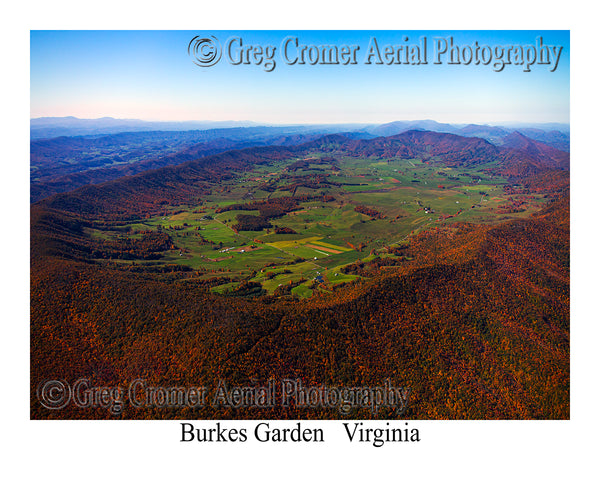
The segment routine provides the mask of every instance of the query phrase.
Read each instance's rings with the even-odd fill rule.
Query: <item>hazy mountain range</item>
[[[31,118],[30,123],[30,140],[52,138],[60,136],[77,136],[104,135],[125,132],[172,131],[204,130],[245,127],[269,126],[280,127],[293,130],[295,132],[301,132],[317,130],[331,132],[354,130],[362,127],[366,124],[314,125],[271,125],[248,121],[183,121],[179,122],[169,121],[147,121],[135,119],[117,119],[110,117],[106,117],[95,119],[81,119],[71,116],[66,117],[49,117]]]
[[[323,125],[250,126],[253,122],[147,122],[139,120],[120,120],[107,117],[89,120],[72,117],[40,118],[31,120],[30,164],[32,202],[86,185],[95,184],[228,151],[261,146],[295,146],[332,134],[342,135],[345,139],[362,140],[391,137],[410,131],[424,131],[453,134],[462,137],[479,138],[496,147],[507,147],[545,164],[552,163],[562,169],[567,163],[570,146],[569,126],[553,124],[532,125],[517,129],[505,126],[443,124],[432,120],[414,121],[399,121],[380,125],[348,124]]]
[[[533,139],[547,144],[564,151],[570,151],[570,126],[566,124],[547,123],[543,124],[524,124],[509,126],[497,126],[470,124],[466,125],[456,125],[436,122],[432,120],[424,120],[422,121],[398,121],[367,128],[364,131],[376,136],[392,136],[410,130],[426,130],[443,133],[451,133],[463,136],[483,138],[497,145],[504,145],[503,139],[511,133],[517,131]]]
[[[564,134],[568,138],[570,130],[569,124],[551,123],[527,123],[499,125],[493,126],[487,125],[439,123],[433,120],[398,121],[382,124],[358,124],[354,123],[338,124],[268,124],[250,121],[147,121],[135,119],[117,119],[110,117],[94,119],[85,119],[70,116],[66,117],[40,117],[30,119],[30,136],[31,140],[64,136],[103,135],[124,132],[155,131],[179,131],[219,129],[241,127],[284,127],[298,132],[307,131],[326,131],[330,133],[345,131],[359,131],[378,136],[390,136],[410,130],[426,130],[444,133],[453,133],[468,136],[503,136],[515,130],[547,132],[555,131]]]

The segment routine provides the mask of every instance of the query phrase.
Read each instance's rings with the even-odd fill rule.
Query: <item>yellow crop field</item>
[[[282,249],[291,248],[303,245],[307,243],[314,243],[324,237],[316,236],[297,240],[284,241],[272,242],[266,244],[275,248]],[[337,248],[336,246],[332,248]]]
[[[332,249],[340,251],[350,251],[353,250],[347,247],[343,247],[335,245],[320,241],[313,241],[309,243],[311,243],[318,246],[318,245]]]

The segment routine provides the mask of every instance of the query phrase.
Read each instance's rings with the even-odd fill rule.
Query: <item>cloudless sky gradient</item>
[[[382,31],[32,31],[30,37],[31,117],[56,116],[135,118],[146,120],[248,120],[264,123],[382,123],[398,120],[430,119],[454,123],[569,122],[570,53],[568,31]],[[542,36],[545,45],[559,45],[563,48],[557,70],[550,73],[548,65],[531,65],[532,72],[523,72],[523,66],[507,65],[502,72],[495,72],[491,65],[433,65],[433,38],[452,36],[457,45],[487,45],[491,46],[534,45],[537,37]],[[211,67],[198,67],[188,54],[188,44],[195,35],[216,37],[224,50],[228,38],[240,36],[245,45],[276,46],[276,69],[267,73],[262,65],[231,65],[224,52],[219,62]],[[286,36],[297,36],[302,45],[359,45],[358,65],[286,65],[281,56],[281,43]],[[375,37],[382,52],[385,45],[418,44],[421,36],[428,37],[428,65],[368,65],[364,63],[370,38]]]

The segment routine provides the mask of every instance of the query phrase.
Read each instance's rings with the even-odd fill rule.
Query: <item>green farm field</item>
[[[148,231],[166,232],[172,241],[172,247],[151,260],[106,260],[140,266],[177,265],[196,271],[197,278],[204,280],[219,279],[211,291],[222,294],[235,294],[250,285],[252,294],[272,294],[283,289],[285,293],[304,298],[310,297],[315,289],[328,291],[343,283],[356,281],[359,276],[344,273],[344,267],[355,262],[386,256],[390,247],[398,246],[420,231],[448,225],[455,222],[496,223],[527,216],[545,205],[543,196],[519,194],[518,185],[507,185],[505,178],[490,173],[493,163],[480,165],[474,169],[450,168],[419,160],[340,157],[323,159],[321,153],[258,166],[214,187],[198,204],[166,208],[161,215],[124,225],[100,229],[88,228],[87,232],[95,239],[127,241],[140,238]],[[260,213],[262,208],[286,198],[291,201],[285,209],[274,215]],[[247,228],[250,215],[266,222],[251,230]],[[240,223],[240,217],[246,217],[246,223]]]

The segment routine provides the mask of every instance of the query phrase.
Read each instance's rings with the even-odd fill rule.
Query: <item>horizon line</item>
[[[430,118],[408,119],[401,119],[388,121],[370,122],[361,122],[357,121],[349,122],[262,122],[248,119],[238,120],[217,120],[199,119],[177,120],[130,118],[106,116],[87,118],[78,117],[73,115],[65,115],[61,116],[46,116],[30,117],[30,120],[51,119],[56,119],[95,120],[101,120],[134,121],[149,123],[222,123],[253,123],[257,126],[286,126],[309,125],[382,125],[400,122],[434,122],[439,124],[458,125],[480,125],[484,126],[518,124],[555,124],[570,125],[570,121],[525,121],[521,120],[507,121],[496,121],[480,123],[472,122],[441,121]]]

